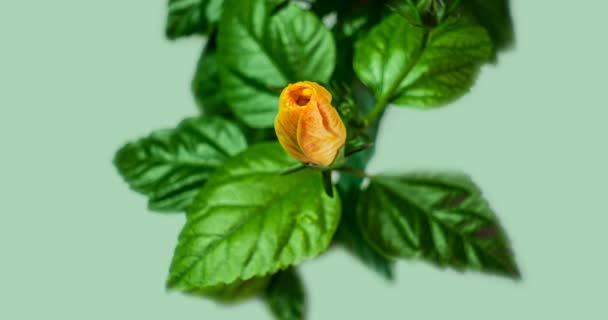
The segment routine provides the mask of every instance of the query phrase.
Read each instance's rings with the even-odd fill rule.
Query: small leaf
[[[221,13],[223,0],[169,0],[168,7],[168,14],[165,33],[167,37],[173,40],[182,37],[198,34],[208,34],[214,28],[214,24],[218,23]]]
[[[198,63],[194,78],[191,85],[193,94],[201,111],[206,115],[226,115],[230,112],[229,108],[221,91],[217,61],[216,51],[211,48],[207,47],[202,53]]]
[[[413,257],[422,258],[441,266],[448,266],[461,270],[467,268],[519,278],[519,272],[510,248],[508,239],[500,226],[494,213],[483,198],[480,191],[468,177],[454,174],[433,174],[420,173],[398,176],[380,176],[373,178],[368,188],[364,191],[362,201],[358,209],[358,219],[367,239],[387,256],[408,258]]]
[[[188,211],[187,222],[181,233],[170,270],[168,286],[182,290],[194,290],[270,274],[318,255],[326,249],[338,225],[340,214],[340,202],[338,197],[330,198],[325,193],[319,171],[308,169],[287,175],[280,173],[297,162],[284,152],[278,143],[257,144],[226,162],[222,168],[216,172],[201,191]]]
[[[218,55],[224,96],[237,117],[251,127],[260,128],[272,127],[277,112],[278,98],[281,91],[287,84],[303,80],[325,83],[329,80],[335,66],[335,44],[330,32],[315,15],[291,3],[273,15],[266,0],[226,0],[225,12],[222,16],[218,37]]]
[[[301,280],[294,268],[289,268],[274,275],[265,295],[265,301],[276,320],[303,320],[305,317],[305,291]]]
[[[207,180],[210,174],[223,164],[226,159],[244,150],[247,146],[245,138],[237,126],[233,123],[218,117],[201,117],[184,120],[176,129],[156,131],[149,136],[127,144],[118,151],[114,159],[114,163],[122,176],[132,189],[149,197],[149,208],[158,211],[183,211],[189,206],[192,200]]]
[[[513,43],[515,39],[514,29],[511,16],[509,0],[463,0],[463,6],[467,12],[475,18],[479,24],[486,28],[497,50],[501,50],[509,48]]]
[[[421,108],[428,108],[441,106],[458,98],[467,92],[473,84],[482,63],[487,62],[492,53],[492,43],[485,30],[481,27],[461,19],[451,19],[430,31],[413,25],[401,16],[394,14],[372,29],[369,34],[357,42],[355,52],[354,67],[357,74],[364,83],[373,90],[377,98],[397,105]]]

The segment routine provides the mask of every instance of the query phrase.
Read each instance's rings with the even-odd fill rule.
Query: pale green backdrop
[[[112,154],[123,142],[162,127],[172,127],[183,117],[197,113],[189,92],[189,83],[201,45],[199,39],[168,43],[163,37],[165,0],[35,1],[1,0],[0,5],[0,319],[270,319],[261,303],[252,302],[231,309],[164,290],[164,281],[183,216],[148,213],[144,198],[128,190],[111,165]],[[608,282],[608,166],[608,130],[606,16],[608,5],[601,1],[513,0],[518,39],[517,49],[501,56],[500,65],[486,67],[471,94],[446,109],[426,112],[392,108],[386,115],[373,171],[436,168],[464,169],[482,186],[509,233],[525,278],[520,283],[481,275],[442,271],[421,263],[403,262],[398,265],[396,284],[387,284],[339,249],[301,267],[309,294],[309,319],[608,319],[606,301]]]

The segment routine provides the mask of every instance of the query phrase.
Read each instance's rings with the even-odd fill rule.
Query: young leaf
[[[210,174],[228,158],[244,150],[247,146],[246,139],[237,126],[231,122],[218,117],[200,117],[185,120],[172,130],[159,130],[146,137],[127,144],[118,151],[114,159],[114,163],[122,176],[132,189],[149,197],[149,208],[158,211],[183,211],[189,205],[199,190],[206,182]]]
[[[365,84],[373,90],[377,98],[397,105],[421,108],[428,108],[440,106],[455,100],[467,92],[473,84],[481,65],[489,59],[492,53],[492,43],[485,30],[481,27],[461,19],[451,19],[430,31],[410,24],[404,17],[394,14],[372,29],[370,33],[357,42],[355,51],[354,66],[356,73]]]
[[[284,152],[278,143],[267,143],[253,146],[225,163],[212,177],[196,198],[188,212],[186,224],[180,235],[168,279],[168,286],[182,290],[193,290],[270,274],[318,255],[326,249],[338,225],[340,214],[340,202],[338,197],[331,198],[325,194],[320,172],[309,169],[286,175],[280,174],[297,162]]]
[[[225,115],[229,113],[228,106],[221,91],[217,61],[217,55],[214,49],[209,48],[205,48],[202,53],[198,63],[194,78],[191,85],[192,91],[198,105],[205,115]]]
[[[167,37],[173,40],[182,37],[189,36],[195,34],[206,34],[211,31],[220,18],[223,0],[169,0],[168,7],[168,14],[165,32]]]
[[[303,285],[301,280],[294,268],[289,268],[274,275],[264,298],[266,303],[277,320],[303,320],[305,316],[305,294]]]
[[[501,50],[510,47],[513,43],[515,38],[512,19],[511,17],[509,0],[463,0],[463,5],[466,11],[472,15],[482,26],[486,28],[497,50]]]
[[[515,278],[520,276],[506,236],[499,224],[494,213],[482,197],[481,192],[468,177],[460,175],[419,173],[399,176],[380,176],[373,178],[369,186],[364,192],[358,212],[358,219],[367,238],[380,250],[388,256],[409,258],[414,257],[422,258],[435,263],[440,266],[450,266],[460,270],[466,268],[505,275]]]
[[[330,32],[315,15],[291,3],[273,15],[266,0],[225,0],[225,12],[222,16],[218,37],[218,54],[223,91],[228,103],[237,117],[251,127],[259,128],[272,127],[277,108],[280,91],[288,84],[302,80],[307,80],[324,83],[329,80],[335,65],[335,44]]]

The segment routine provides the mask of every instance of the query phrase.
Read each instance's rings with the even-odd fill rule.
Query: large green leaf
[[[246,139],[237,126],[231,122],[218,117],[201,117],[184,120],[177,128],[170,130],[159,130],[144,138],[129,143],[121,148],[117,153],[114,159],[114,163],[122,176],[132,189],[148,196],[150,209],[161,211],[182,211],[188,207],[199,190],[206,182],[210,174],[223,164],[226,159],[244,150],[247,146]]]
[[[266,303],[277,320],[303,320],[305,316],[305,294],[303,284],[294,268],[289,268],[274,275],[265,295],[265,301]]]
[[[467,92],[473,84],[481,65],[492,56],[492,43],[484,28],[461,19],[451,19],[430,31],[413,25],[400,15],[394,14],[375,27],[364,37],[357,42],[355,51],[354,68],[360,79],[373,90],[377,98],[397,105],[422,108],[427,108],[441,106],[458,98]]]
[[[399,257],[419,257],[443,266],[449,266],[459,269],[467,268],[505,275],[516,278],[520,276],[506,236],[499,224],[495,215],[483,198],[480,191],[468,177],[454,174],[435,174],[419,173],[396,176],[380,176],[372,178],[370,185],[365,191],[358,212],[358,218],[366,236],[378,249],[388,256]]]
[[[198,105],[205,115],[225,115],[229,113],[229,109],[221,90],[218,68],[216,51],[208,46],[203,51],[199,60],[191,86],[193,94]]]
[[[223,91],[228,103],[236,116],[250,126],[258,128],[271,127],[278,108],[278,97],[283,87],[290,83],[303,80],[309,80],[323,83],[328,81],[334,68],[336,51],[334,41],[330,32],[315,15],[293,4],[289,4],[274,14],[265,0],[226,0],[225,12],[222,16],[218,37],[218,54]]]
[[[207,34],[214,28],[214,24],[218,22],[221,14],[222,4],[224,0],[169,0],[168,5],[168,13],[165,32],[168,39],[174,39],[195,34]]]
[[[488,30],[488,32],[493,41],[497,50],[508,48],[513,44],[515,37],[513,24],[511,16],[509,0],[463,0],[463,6],[467,12],[474,16],[477,21]]]
[[[277,143],[255,145],[239,155],[227,161],[223,167],[217,171],[201,191],[188,211],[187,222],[179,238],[168,281],[168,286],[183,290],[198,289],[269,274],[316,256],[326,249],[338,225],[340,214],[340,202],[337,196],[331,198],[326,195],[322,183],[321,173],[310,168],[287,175],[280,174],[297,162],[287,155]]]

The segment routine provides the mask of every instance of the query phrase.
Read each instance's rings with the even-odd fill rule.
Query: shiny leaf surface
[[[122,176],[132,189],[149,197],[149,208],[158,211],[183,211],[188,207],[200,189],[204,185],[211,173],[224,163],[226,159],[244,150],[247,146],[246,139],[237,126],[231,122],[218,117],[200,117],[184,120],[177,128],[170,130],[159,130],[144,138],[129,143],[121,148],[117,153],[114,159],[114,163]]]
[[[434,174],[420,173],[395,176],[380,176],[373,178],[369,186],[363,193],[363,198],[358,210],[358,220],[364,231],[366,237],[381,251],[388,256],[408,258],[414,257],[421,258],[441,266],[449,266],[458,269],[472,269],[519,278],[519,273],[506,236],[498,222],[496,216],[482,196],[480,191],[468,177],[454,174]]]
[[[316,256],[326,249],[338,225],[340,214],[340,202],[338,197],[330,198],[325,193],[320,172],[308,169],[287,175],[280,174],[296,163],[277,143],[256,145],[226,162],[224,166],[216,172],[194,201],[188,212],[186,224],[181,233],[172,264],[167,286],[182,290],[198,289],[269,274]]]
[[[451,19],[430,31],[413,25],[400,15],[395,14],[385,19],[356,44],[354,67],[357,74],[364,83],[373,90],[377,98],[402,106],[428,108],[441,106],[458,98],[467,92],[473,84],[481,65],[492,56],[492,43],[485,30],[481,27],[461,19]]]
[[[222,16],[218,38],[218,55],[224,96],[236,116],[251,127],[260,128],[272,127],[274,118],[277,112],[278,98],[281,91],[287,84],[305,80],[323,83],[328,81],[333,71],[335,62],[335,45],[331,33],[315,15],[292,4],[288,4],[272,14],[273,7],[264,0],[226,0],[225,9],[226,14]]]

